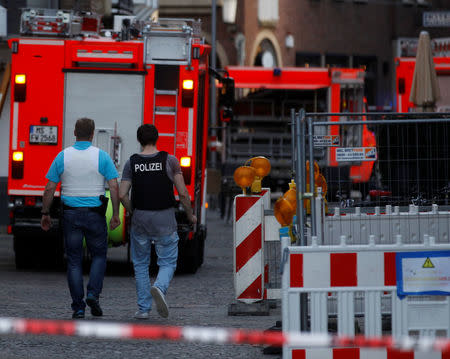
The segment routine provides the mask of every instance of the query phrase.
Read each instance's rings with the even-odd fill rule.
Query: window
[[[326,66],[332,67],[343,68],[348,68],[349,66],[349,57],[348,55],[340,54],[326,54],[325,57],[325,62]]]
[[[258,19],[261,24],[266,25],[275,25],[278,21],[279,17],[278,0],[258,0]]]
[[[296,58],[295,65],[298,67],[320,67],[321,65],[321,57],[320,53],[299,52],[296,53]]]

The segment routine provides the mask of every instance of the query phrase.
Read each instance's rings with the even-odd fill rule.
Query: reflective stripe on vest
[[[73,147],[70,147],[64,150],[64,170],[61,176],[61,183],[62,195],[72,197],[96,197],[105,193],[105,178],[99,171],[99,148],[91,146],[85,150],[78,150]]]

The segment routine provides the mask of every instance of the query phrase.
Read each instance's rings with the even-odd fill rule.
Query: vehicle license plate
[[[30,144],[57,144],[58,130],[57,126],[30,126],[30,133],[29,140]]]

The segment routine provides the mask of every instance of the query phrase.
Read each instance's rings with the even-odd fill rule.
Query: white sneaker
[[[156,305],[158,313],[161,317],[166,318],[168,317],[169,313],[168,307],[163,293],[162,292],[158,287],[153,286],[150,291]]]
[[[137,319],[146,320],[144,319],[149,319],[149,312],[144,312],[139,310],[134,314],[134,318]]]

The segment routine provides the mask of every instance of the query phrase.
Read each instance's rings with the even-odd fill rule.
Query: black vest
[[[173,183],[167,174],[166,166],[168,153],[161,151],[153,157],[146,157],[136,154],[130,156],[130,164],[132,175],[132,204],[135,209],[146,210],[161,210],[176,206],[173,188]]]

